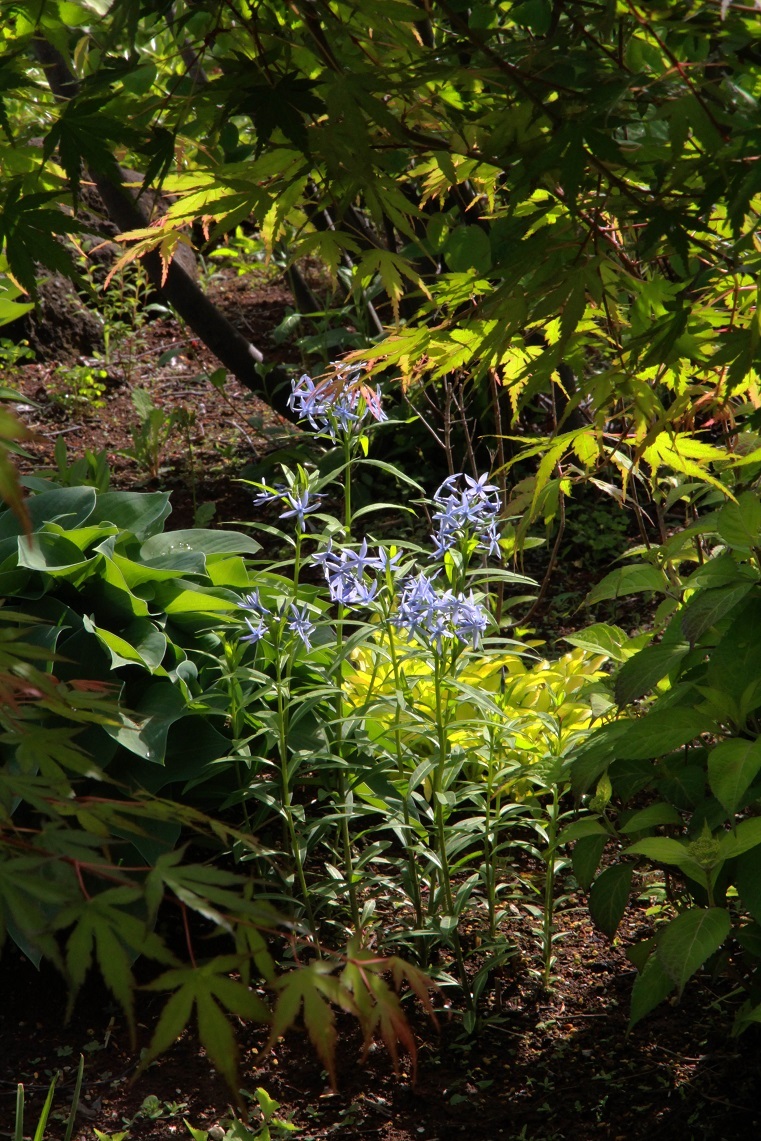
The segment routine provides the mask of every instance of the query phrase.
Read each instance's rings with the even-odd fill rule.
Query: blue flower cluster
[[[466,474],[454,474],[443,482],[435,494],[433,520],[437,527],[434,539],[435,549],[432,557],[437,558],[458,545],[461,539],[475,536],[480,546],[491,555],[499,556],[500,552],[497,524],[501,506],[498,486],[489,484],[487,473],[475,479]]]
[[[380,388],[374,391],[362,383],[358,371],[341,372],[338,368],[335,376],[316,383],[308,374],[303,374],[298,381],[293,381],[288,406],[301,420],[307,420],[315,431],[328,434],[335,443],[338,437],[348,435],[354,431],[368,415],[380,422],[387,420],[387,414],[382,410]]]
[[[444,641],[457,639],[477,650],[489,623],[486,611],[475,599],[471,591],[467,596],[461,593],[456,594],[450,589],[440,593],[436,591],[432,580],[422,573],[407,580],[403,587],[397,610],[392,622],[400,629],[406,630],[409,636],[427,641],[441,654]]]
[[[277,503],[285,505],[287,509],[280,513],[279,518],[284,519],[292,518],[296,520],[298,528],[303,534],[306,530],[306,516],[320,508],[324,496],[320,494],[314,494],[307,488],[296,489],[278,488],[270,488],[265,485],[254,484],[261,488],[253,500],[254,506],[262,506]]]
[[[269,633],[270,625],[265,619],[273,617],[273,612],[264,606],[259,597],[259,591],[254,591],[244,597],[240,604],[241,608],[249,612],[253,617],[246,616],[245,621],[249,632],[241,637],[242,642],[254,645]],[[301,610],[293,603],[289,603],[290,616],[287,622],[287,628],[299,638],[307,650],[311,649],[311,636],[316,628],[309,618],[308,606],[304,605]],[[285,606],[274,616],[276,621],[281,621],[285,614]]]
[[[401,551],[392,555],[383,548],[379,548],[376,556],[370,556],[368,552],[367,539],[364,538],[358,551],[343,549],[338,556],[333,551],[331,539],[324,550],[314,555],[312,561],[314,565],[322,566],[329,589],[331,600],[344,605],[366,605],[374,599],[380,586],[376,578],[367,583],[365,579],[365,571],[375,571],[383,573],[395,571],[402,556]]]

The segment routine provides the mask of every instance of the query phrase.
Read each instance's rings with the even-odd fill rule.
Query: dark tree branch
[[[257,366],[264,364],[264,356],[216,307],[187,272],[174,260],[170,266],[165,280],[162,285],[162,265],[158,252],[150,252],[142,260],[152,284],[164,301],[174,309],[189,327],[220,361],[244,386],[286,418],[293,420],[294,416],[287,404],[290,376],[279,366],[269,369],[265,380]],[[110,175],[93,170],[88,172],[101,197],[110,218],[122,232],[146,227],[150,222],[141,204],[132,197],[131,193]],[[77,81],[58,52],[46,40],[38,39],[35,44],[37,55],[44,68],[49,86],[56,98],[62,101],[74,98],[79,89]]]

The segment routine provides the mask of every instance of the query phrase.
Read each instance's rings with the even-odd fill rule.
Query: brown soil
[[[413,1086],[409,1066],[396,1077],[382,1048],[372,1050],[364,1066],[358,1066],[361,1042],[352,1022],[340,1022],[339,1092],[334,1094],[304,1035],[294,1031],[264,1058],[265,1033],[258,1027],[240,1025],[242,1087],[249,1098],[260,1085],[291,1115],[304,1141],[341,1137],[401,1141],[499,1140],[709,1138],[735,1141],[757,1135],[760,1115],[756,1091],[761,1041],[753,1031],[738,1041],[730,1037],[732,1002],[705,977],[691,982],[681,1003],[662,1005],[626,1038],[627,1008],[634,974],[623,948],[649,931],[649,920],[633,909],[622,928],[621,945],[612,946],[591,927],[582,896],[572,894],[557,919],[561,931],[552,990],[547,994],[536,981],[537,947],[529,914],[516,909],[507,934],[517,951],[490,994],[479,1034],[466,1038],[458,1014],[441,1014],[439,1030],[409,1004],[419,1044],[418,1079]],[[82,363],[75,350],[60,349],[61,359],[28,365],[3,378],[25,397],[24,418],[36,433],[29,470],[52,466],[55,441],[63,436],[72,461],[86,449],[108,453],[114,487],[160,486],[172,491],[171,527],[190,526],[199,503],[215,503],[214,524],[250,519],[250,492],[235,477],[296,432],[230,379],[221,393],[203,378],[217,367],[204,348],[168,318],[149,322],[109,363],[103,409],[77,403],[67,408],[49,397],[57,365]],[[68,1108],[79,1053],[85,1054],[84,1096],[74,1138],[92,1141],[95,1127],[109,1134],[128,1129],[130,1141],[160,1141],[188,1135],[182,1119],[211,1132],[229,1115],[229,1093],[188,1034],[132,1085],[139,1053],[131,1049],[121,1011],[93,978],[66,1025],[64,990],[52,969],[38,972],[10,945],[4,950],[0,1032],[0,1137],[11,1134],[17,1081],[24,1082],[28,1097],[27,1130],[33,1125],[53,1072],[63,1071],[55,1106]],[[270,336],[292,300],[282,283],[221,275],[211,289],[216,299],[272,360],[285,358]],[[155,480],[124,455],[137,417],[131,398],[134,388],[143,388],[167,411],[183,406],[196,416],[189,435],[171,435]],[[162,1000],[145,994],[138,999],[138,1026],[145,1046]],[[49,1139],[64,1135],[61,1122],[50,1127]],[[171,347],[178,350],[172,362],[158,363]]]
[[[408,1064],[395,1076],[385,1051],[374,1048],[363,1067],[358,1065],[361,1042],[355,1026],[346,1020],[340,1026],[337,1093],[331,1092],[325,1074],[304,1036],[295,1030],[264,1058],[265,1033],[258,1027],[240,1025],[242,1091],[251,1098],[259,1086],[281,1103],[281,1114],[292,1118],[303,1141],[323,1141],[334,1136],[395,1141],[474,1141],[575,1139],[738,1139],[756,1136],[761,1119],[756,1090],[761,1041],[754,1033],[738,1041],[729,1037],[730,1017],[718,992],[693,982],[679,1005],[664,1004],[626,1039],[627,1008],[633,972],[622,951],[591,929],[581,898],[559,916],[560,940],[552,990],[546,994],[532,977],[533,956],[527,915],[515,923],[512,935],[523,949],[487,1004],[484,1028],[468,1040],[456,1015],[440,1017],[440,1030],[410,1009],[419,1043],[418,1078],[413,1086]],[[0,1032],[0,1119],[9,1131],[16,1081],[24,1081],[29,1100],[28,1123],[34,1120],[53,1072],[63,1070],[57,1105],[67,1106],[80,1051],[85,1053],[84,1098],[75,1139],[92,1141],[94,1126],[110,1134],[130,1126],[129,1141],[159,1141],[187,1135],[182,1119],[208,1131],[229,1116],[229,1093],[188,1034],[133,1084],[130,1080],[140,1055],[131,1050],[122,1014],[95,981],[81,998],[69,1025],[63,1025],[65,997],[54,971],[38,973],[14,950],[6,952]],[[144,1045],[161,1006],[159,997],[139,1001],[138,1020]],[[624,942],[641,932],[636,914],[624,926]],[[157,1099],[153,1120],[141,1108],[147,1098]]]

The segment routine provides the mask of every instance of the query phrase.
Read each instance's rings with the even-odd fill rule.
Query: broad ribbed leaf
[[[195,528],[186,530],[170,531],[156,535],[146,540],[140,548],[140,559],[147,562],[155,559],[169,557],[175,554],[188,553],[219,554],[257,554],[261,549],[261,545],[249,536],[237,531]]]
[[[605,835],[593,835],[580,838],[574,845],[572,856],[572,864],[573,872],[579,884],[583,890],[588,890],[594,879],[607,839]]]
[[[656,953],[658,960],[666,973],[681,993],[687,981],[723,943],[731,929],[730,915],[724,908],[714,907],[709,909],[693,908],[682,913],[659,933]]]
[[[690,600],[681,615],[681,625],[684,634],[693,644],[708,630],[737,606],[753,587],[752,582],[741,582],[734,584],[704,590]]]
[[[761,846],[755,846],[743,854],[738,860],[736,885],[742,904],[758,923],[761,923]]]
[[[718,743],[711,751],[708,757],[708,776],[711,790],[730,816],[734,815],[742,801],[743,796],[761,769],[761,739],[749,740],[735,738]]]
[[[674,807],[665,803],[656,803],[636,812],[618,829],[622,834],[628,835],[654,827],[665,825],[681,824],[682,818]]]
[[[656,955],[652,954],[641,971],[636,978],[632,991],[628,1029],[630,1030],[644,1017],[667,997],[674,990],[675,984],[658,959]]]
[[[682,708],[655,710],[638,719],[623,723],[625,727],[616,743],[619,757],[632,760],[643,759],[653,759],[668,753],[694,739],[708,728],[705,718],[694,710]]]
[[[678,642],[648,646],[627,661],[616,676],[615,689],[616,702],[620,705],[626,705],[645,694],[673,669],[690,650],[689,642]]]
[[[587,596],[586,603],[591,606],[601,601],[618,598],[632,594],[655,591],[662,592],[666,591],[667,583],[663,573],[651,563],[638,563],[618,568],[605,577]]]
[[[613,939],[626,909],[628,903],[633,872],[633,864],[616,864],[605,869],[593,883],[589,898],[590,913],[595,924],[608,938]]]

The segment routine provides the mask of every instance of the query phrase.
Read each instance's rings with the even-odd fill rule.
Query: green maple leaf
[[[294,1024],[303,1008],[303,1020],[310,1038],[329,1075],[332,1087],[336,1086],[335,1061],[336,1032],[334,1011],[331,1002],[341,1006],[358,1016],[359,1012],[348,991],[342,991],[338,980],[331,973],[335,965],[323,960],[318,960],[290,972],[279,979],[276,984],[279,993],[274,1012],[270,1037],[267,1049]]]
[[[271,1014],[264,1002],[246,986],[229,977],[230,972],[241,967],[238,956],[220,956],[202,965],[169,970],[142,989],[156,991],[174,991],[163,1010],[147,1053],[142,1058],[138,1072],[142,1072],[150,1063],[173,1044],[186,1028],[195,1006],[200,1041],[205,1048],[212,1063],[233,1091],[237,1089],[238,1047],[226,1011],[240,1018],[258,1022],[270,1022]]]

